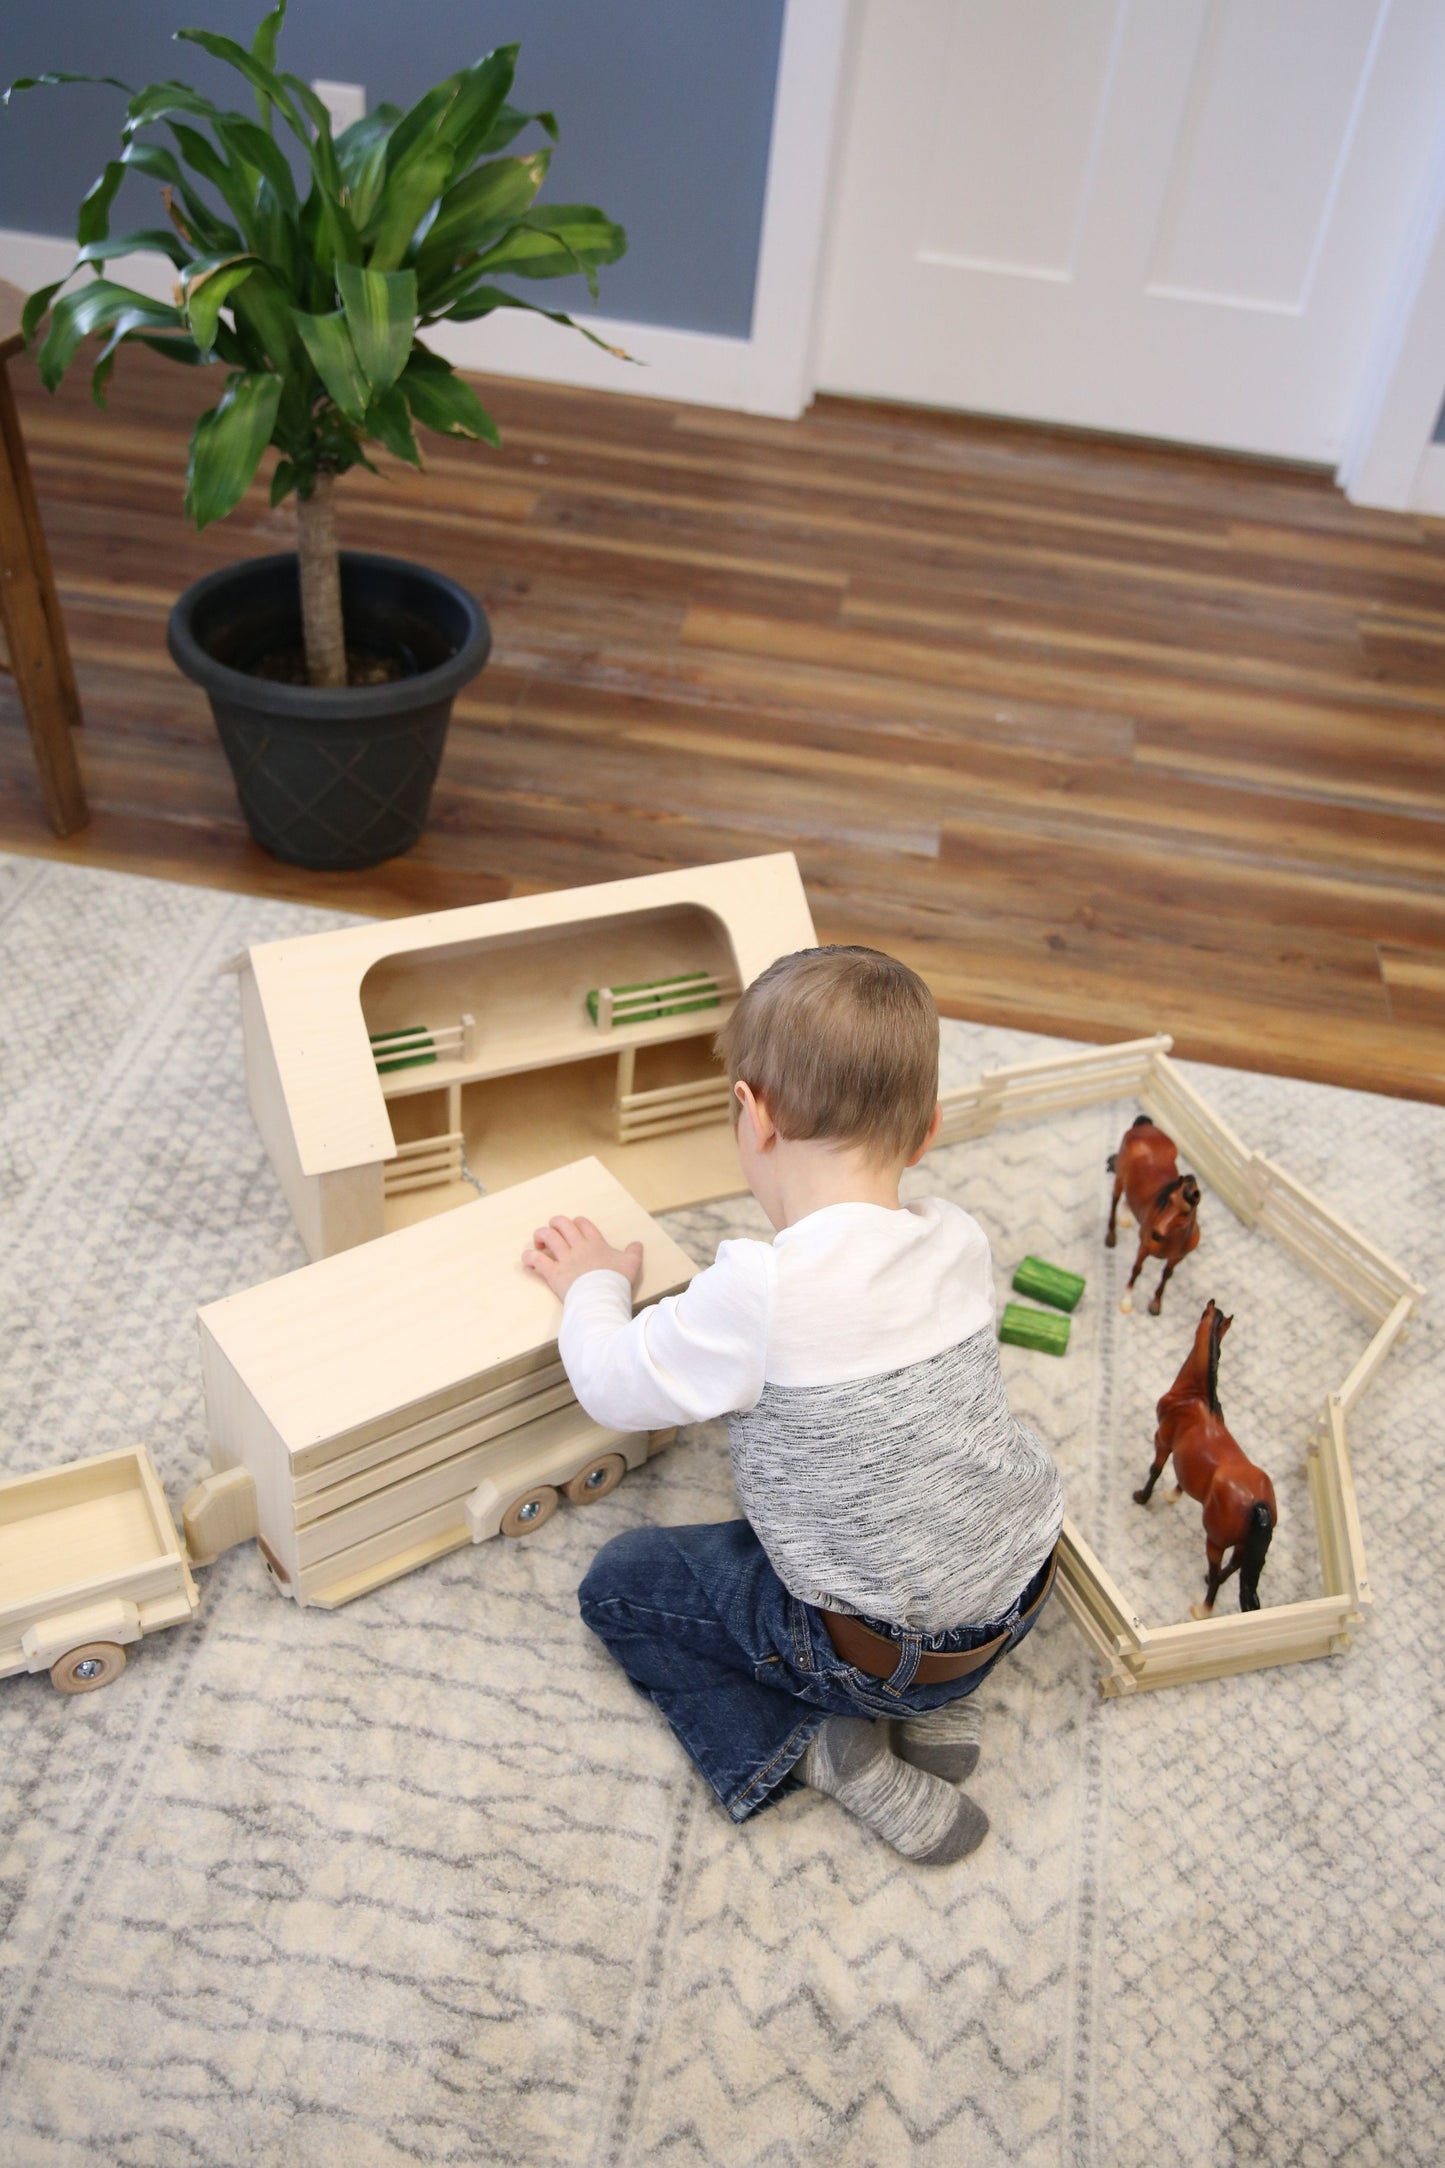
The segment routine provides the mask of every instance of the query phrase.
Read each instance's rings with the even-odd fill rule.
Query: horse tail
[[[1108,1172],[1113,1173],[1117,1171],[1117,1167],[1118,1153],[1110,1154],[1106,1162],[1106,1168]]]
[[[1261,1499],[1252,1507],[1244,1540],[1239,1582],[1241,1611],[1259,1610],[1258,1582],[1271,1541],[1274,1525],[1274,1516],[1269,1506]]]

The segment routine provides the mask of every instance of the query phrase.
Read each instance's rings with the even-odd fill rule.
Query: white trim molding
[[[1352,502],[1388,509],[1443,511],[1438,449],[1431,441],[1445,391],[1445,127],[1438,130],[1410,231],[1381,311],[1376,337],[1357,398],[1348,439],[1335,478]]]
[[[773,115],[751,333],[745,338],[590,316],[582,319],[598,338],[632,356],[632,366],[537,316],[503,311],[474,324],[435,327],[427,342],[457,366],[474,371],[795,419],[812,398],[811,356],[823,233],[848,14],[846,0],[786,0]],[[50,236],[0,230],[0,277],[27,291],[64,276],[75,255],[71,242]],[[169,266],[155,257],[117,258],[110,275],[156,297],[169,298],[173,281]]]

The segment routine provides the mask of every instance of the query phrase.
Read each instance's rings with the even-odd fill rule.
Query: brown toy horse
[[[1258,1582],[1278,1517],[1274,1490],[1268,1474],[1249,1461],[1224,1423],[1217,1392],[1218,1348],[1232,1322],[1210,1298],[1201,1316],[1190,1353],[1171,1388],[1158,1402],[1154,1463],[1144,1487],[1133,1493],[1135,1501],[1146,1506],[1171,1452],[1180,1489],[1202,1504],[1208,1571],[1204,1602],[1191,1608],[1192,1618],[1209,1617],[1222,1581],[1239,1571],[1240,1611],[1259,1609]],[[1225,1550],[1232,1548],[1232,1558],[1224,1565]]]
[[[1123,1137],[1119,1151],[1106,1162],[1115,1179],[1105,1246],[1116,1246],[1116,1216],[1122,1194],[1139,1228],[1139,1249],[1120,1308],[1127,1314],[1133,1310],[1132,1291],[1147,1257],[1164,1258],[1164,1271],[1148,1307],[1151,1315],[1160,1315],[1164,1288],[1177,1264],[1199,1244],[1197,1217],[1202,1192],[1193,1176],[1179,1173],[1174,1142],[1142,1113]]]

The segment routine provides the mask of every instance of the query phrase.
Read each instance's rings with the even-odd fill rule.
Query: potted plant
[[[276,855],[304,866],[354,869],[409,848],[423,827],[455,692],[485,664],[491,635],[478,602],[433,570],[336,546],[335,481],[354,465],[372,467],[368,444],[420,468],[416,427],[497,445],[498,430],[470,385],[418,335],[438,321],[471,322],[501,308],[537,308],[495,281],[586,273],[624,253],[624,232],[592,206],[537,206],[551,151],[508,152],[529,123],[556,139],[554,116],[509,105],[517,46],[501,47],[432,88],[408,112],[383,104],[333,138],[327,109],[307,83],[277,68],[284,0],[262,19],[250,47],[199,28],[176,33],[234,69],[254,94],[257,119],[171,80],[134,91],[114,79],[48,74],[10,88],[101,79],[130,94],[119,148],[79,207],[76,263],[94,276],[58,299],[63,280],[30,296],[23,320],[28,340],[49,320],[37,357],[43,382],[54,390],[87,336],[102,337],[91,385],[99,402],[120,345],[134,340],[184,365],[222,364],[226,388],[192,435],[185,504],[198,528],[234,510],[272,446],[271,503],[296,498],[298,552],[253,560],[201,579],[176,602],[168,637],[175,662],[207,691],[252,835]],[[109,211],[129,171],[161,183],[165,224],[111,236]],[[106,279],[107,258],[159,250],[176,269],[172,305]],[[537,311],[592,336],[561,311]]]

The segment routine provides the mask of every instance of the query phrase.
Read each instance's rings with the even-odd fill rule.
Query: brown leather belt
[[[836,1653],[846,1663],[882,1680],[890,1677],[897,1668],[902,1647],[899,1641],[868,1628],[857,1616],[819,1608],[819,1615],[823,1620]],[[1017,1628],[1001,1634],[977,1649],[954,1653],[923,1651],[913,1681],[924,1686],[970,1675],[992,1661],[1007,1645]],[[1030,1619],[1050,1594],[1057,1570],[1057,1546],[1049,1558],[1043,1588],[1018,1621],[1020,1627]]]

